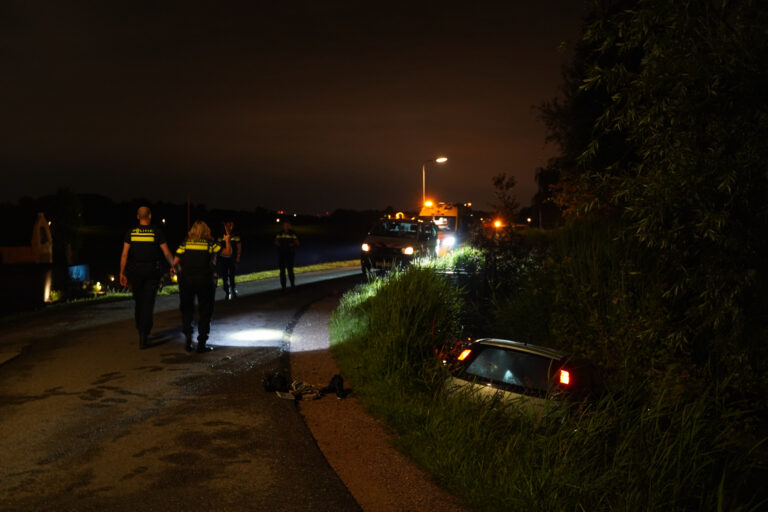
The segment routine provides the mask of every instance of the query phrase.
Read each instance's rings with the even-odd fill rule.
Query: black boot
[[[139,336],[139,347],[141,350],[145,349],[149,347],[148,338],[148,334],[140,333]]]
[[[196,352],[198,353],[202,353],[210,351],[214,350],[213,349],[212,347],[206,346],[207,337],[203,337],[199,336],[198,339],[197,347]]]
[[[190,333],[185,333],[186,342],[186,346],[185,347],[186,351],[191,352],[192,350],[192,343],[193,345],[192,338],[192,334]]]

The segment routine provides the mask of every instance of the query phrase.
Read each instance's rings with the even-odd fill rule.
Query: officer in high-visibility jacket
[[[201,353],[212,349],[206,346],[210,331],[210,325],[215,299],[215,292],[218,277],[215,272],[216,255],[220,252],[224,255],[231,255],[232,251],[229,234],[224,235],[224,248],[214,241],[210,229],[206,223],[198,220],[192,226],[185,241],[178,248],[172,265],[178,274],[180,305],[183,331],[186,339],[186,351],[192,351],[193,323],[196,296],[198,304],[198,323],[197,352]]]
[[[274,244],[278,247],[278,253],[279,257],[278,261],[280,273],[280,281],[283,290],[286,290],[286,272],[290,281],[291,288],[295,288],[294,264],[295,254],[295,250],[299,245],[299,240],[295,232],[291,228],[290,222],[284,222],[282,231],[276,235]]]
[[[235,284],[236,269],[241,259],[242,249],[241,238],[234,230],[234,222],[230,221],[223,222],[224,234],[216,240],[223,248],[225,244],[224,235],[229,234],[231,243],[233,250],[231,255],[227,256],[222,252],[219,259],[219,263],[221,271],[220,276],[222,278],[223,288],[227,301],[237,297],[238,293]]]
[[[140,349],[148,348],[148,338],[153,325],[154,304],[159,283],[162,274],[160,264],[161,254],[171,265],[173,258],[167,245],[165,234],[151,223],[151,211],[147,206],[141,206],[137,212],[138,226],[128,231],[125,236],[120,264],[120,274],[119,278],[121,286],[130,286],[135,303],[135,321],[139,336],[139,343]]]

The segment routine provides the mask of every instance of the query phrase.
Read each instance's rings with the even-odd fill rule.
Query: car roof
[[[475,343],[485,345],[492,346],[526,352],[537,355],[559,360],[565,358],[566,354],[552,348],[510,340],[494,338],[484,338],[475,340]]]

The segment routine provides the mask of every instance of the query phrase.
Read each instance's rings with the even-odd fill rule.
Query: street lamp
[[[429,160],[423,162],[422,167],[422,184],[423,188],[422,195],[422,207],[426,201],[425,186],[425,182],[426,164],[433,162],[440,164],[447,162],[448,158],[444,156],[440,156],[433,159]]]

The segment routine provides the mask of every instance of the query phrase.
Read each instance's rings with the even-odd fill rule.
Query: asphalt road
[[[240,285],[241,297],[231,302],[218,301],[209,344],[217,349],[204,355],[184,352],[177,296],[159,297],[155,316],[154,347],[140,351],[132,317],[132,301],[105,303],[28,316],[17,322],[4,322],[0,345],[6,361],[0,367],[0,511],[130,510],[287,511],[357,511],[361,509],[323,457],[293,403],[263,391],[262,380],[268,373],[286,369],[289,334],[311,303],[336,295],[360,281],[359,268],[298,275],[296,291],[282,294],[275,279]]]

